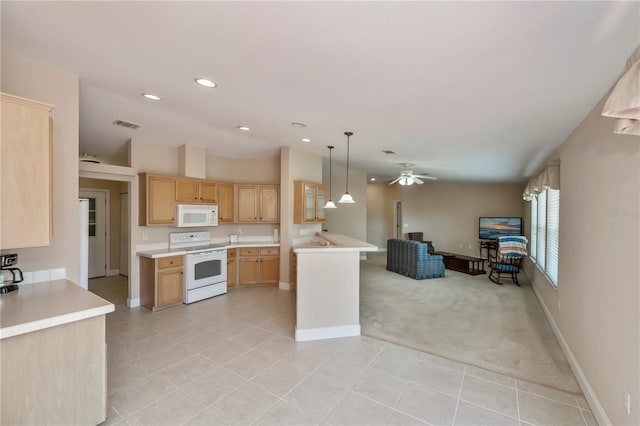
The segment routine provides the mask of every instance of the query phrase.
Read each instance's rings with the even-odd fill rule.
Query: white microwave
[[[208,205],[200,204],[177,204],[177,214],[176,227],[195,227],[218,226],[218,206],[213,204]]]

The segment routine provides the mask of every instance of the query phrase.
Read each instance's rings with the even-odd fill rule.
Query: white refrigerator
[[[83,288],[88,289],[88,274],[89,252],[89,199],[79,199],[79,264],[78,285]]]

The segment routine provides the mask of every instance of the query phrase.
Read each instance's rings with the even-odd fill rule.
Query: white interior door
[[[120,275],[129,276],[129,219],[128,193],[120,193],[121,210],[120,253]]]
[[[107,272],[107,228],[106,224],[107,216],[107,191],[87,190],[80,190],[80,197],[89,199],[89,221],[88,225],[89,243],[89,256],[88,277],[92,278],[106,276]]]

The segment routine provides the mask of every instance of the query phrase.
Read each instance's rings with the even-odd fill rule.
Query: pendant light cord
[[[350,145],[350,137],[352,134],[352,132],[345,132],[345,135],[347,135],[348,139],[347,161],[346,180],[346,193],[348,193],[349,172],[349,165]]]

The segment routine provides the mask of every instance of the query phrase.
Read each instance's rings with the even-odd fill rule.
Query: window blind
[[[537,195],[537,228],[536,257],[536,261],[539,267],[544,271],[545,267],[546,233],[546,207],[547,190],[544,190]]]
[[[537,255],[536,250],[537,244],[537,199],[534,195],[531,200],[531,217],[530,230],[531,234],[530,239],[530,250],[529,252],[532,259],[535,260]]]
[[[546,243],[546,272],[547,276],[553,285],[557,287],[558,277],[559,241],[559,222],[560,200],[560,190],[548,189],[547,192],[547,215],[546,219],[547,223],[546,230],[547,230]]]

